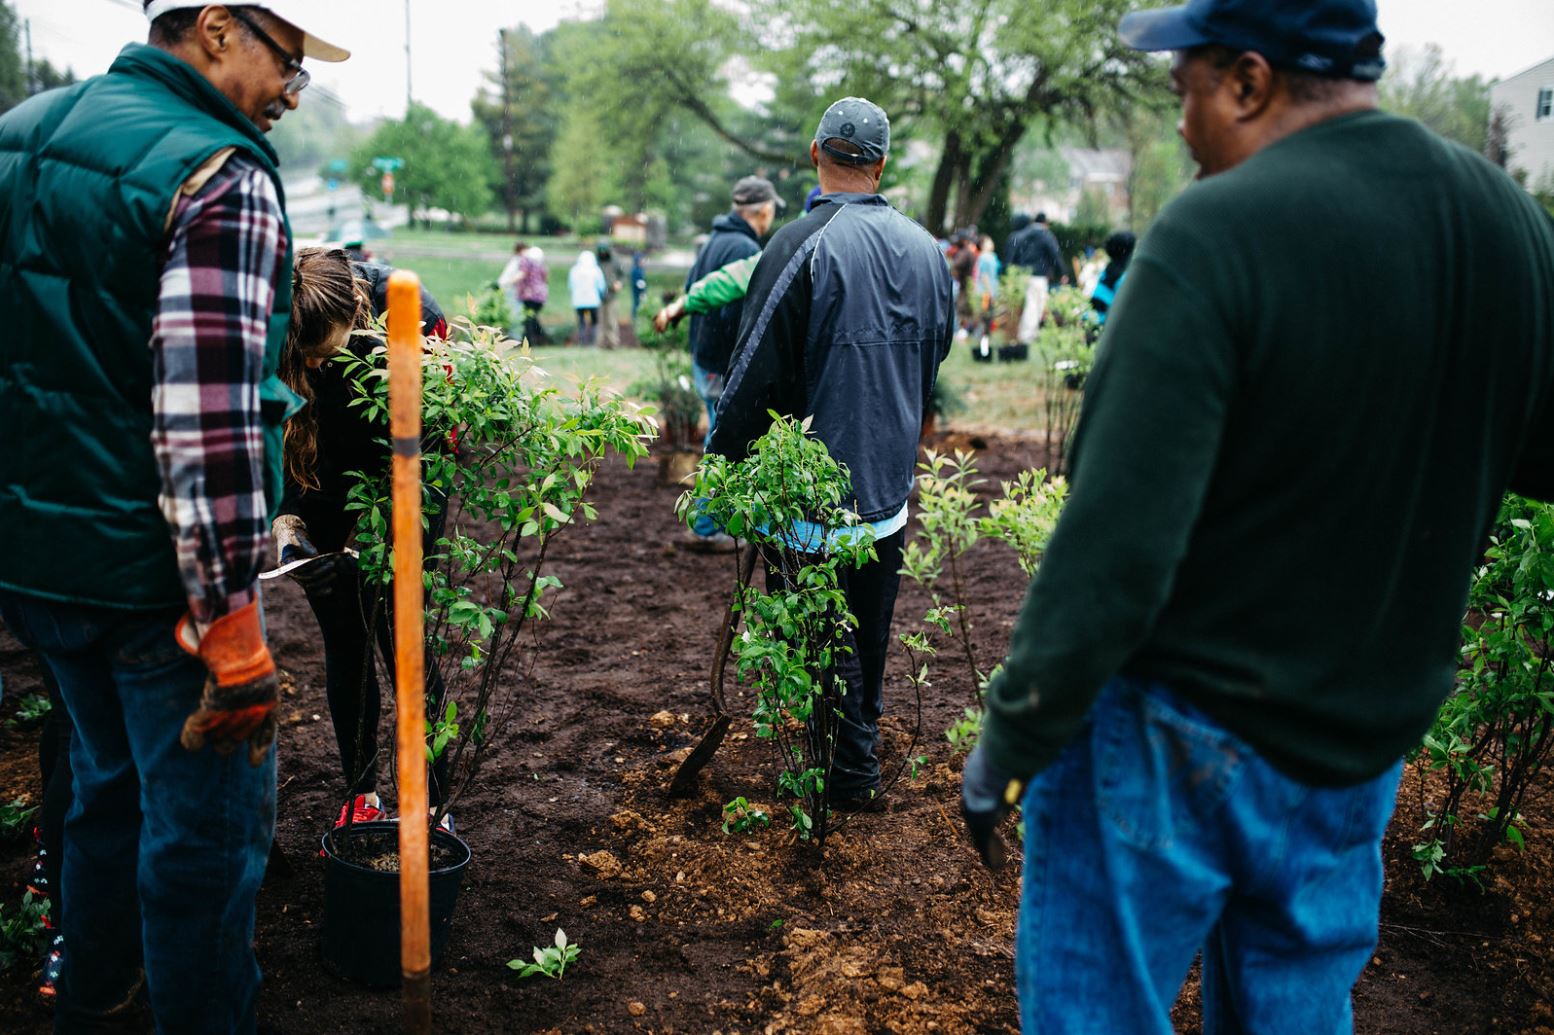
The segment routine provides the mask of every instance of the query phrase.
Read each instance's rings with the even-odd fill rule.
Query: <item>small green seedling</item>
[[[921,754],[914,756],[911,760],[911,764],[910,779],[915,782],[920,778],[923,769],[928,763],[930,758],[925,754]]]
[[[36,898],[30,891],[23,894],[19,908],[13,911],[0,904],[0,974],[14,967],[32,965],[41,955],[49,932],[44,920],[51,906],[48,898]]]
[[[722,825],[723,833],[751,833],[760,828],[764,828],[770,825],[770,818],[767,812],[756,806],[753,806],[741,795],[723,806],[724,819]]]
[[[15,715],[6,723],[11,728],[25,728],[41,724],[51,712],[52,705],[48,697],[42,694],[30,694],[20,699]]]
[[[17,798],[9,803],[0,805],[0,842],[9,841],[18,837],[29,828],[30,822],[38,810],[38,806],[28,806],[26,798]]]
[[[526,978],[539,974],[558,980],[562,978],[568,965],[576,960],[580,954],[580,947],[569,942],[563,929],[558,928],[554,938],[553,946],[544,948],[533,947],[533,963],[528,963],[520,959],[508,961],[507,968],[518,971],[519,978]]]

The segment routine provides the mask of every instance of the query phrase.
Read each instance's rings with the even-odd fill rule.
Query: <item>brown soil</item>
[[[1015,1032],[1012,945],[1018,878],[982,870],[963,839],[956,813],[959,765],[941,735],[970,697],[966,677],[944,658],[925,706],[922,774],[899,782],[884,813],[859,815],[828,842],[823,859],[786,833],[770,750],[737,724],[690,800],[670,800],[662,787],[708,721],[706,676],[735,559],[675,551],[672,504],[680,489],[658,484],[656,464],[608,468],[598,488],[599,522],[566,538],[550,569],[568,588],[554,603],[529,701],[456,813],[461,834],[474,848],[444,969],[435,977],[435,1011],[448,1032],[706,1032],[927,1033]],[[1392,834],[1380,945],[1356,992],[1357,1030],[1377,1034],[1538,1032],[1554,1035],[1554,809],[1545,795],[1527,809],[1528,851],[1497,860],[1485,891],[1422,880],[1409,856],[1418,798],[1408,777]],[[337,980],[319,964],[323,879],[318,840],[339,809],[337,761],[324,701],[315,625],[299,590],[285,584],[268,598],[272,648],[290,678],[282,735],[278,838],[282,851],[259,898],[258,952],[266,975],[261,1018],[278,1031],[316,1035],[399,1031],[399,998]],[[1026,582],[1005,552],[983,546],[969,563],[980,652],[990,659],[1003,649]],[[35,733],[0,728],[0,799],[36,794]],[[0,1032],[43,1033],[49,1014],[31,996],[29,974],[0,974]],[[504,964],[551,943],[558,926],[583,950],[562,981],[519,980]],[[961,437],[943,444],[977,448],[990,483],[1042,460],[1035,443]],[[15,642],[0,634],[5,718],[37,681]],[[750,835],[723,835],[721,805],[740,795],[772,814],[772,828]],[[912,734],[911,696],[898,689],[887,699],[886,751],[899,759]],[[0,901],[13,901],[25,876],[29,845],[0,844]],[[898,632],[920,618],[927,600],[909,585],[897,605]],[[1177,1011],[1180,1030],[1197,1031],[1196,988],[1189,983]],[[902,688],[905,662],[896,658],[887,685]]]

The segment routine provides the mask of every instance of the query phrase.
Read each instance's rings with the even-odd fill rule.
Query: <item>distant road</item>
[[[348,220],[360,218],[363,211],[363,196],[359,186],[341,181],[335,191],[328,191],[326,182],[315,177],[286,182],[287,208],[294,234],[300,238],[313,238],[324,234],[332,227]],[[388,230],[408,223],[408,214],[404,206],[390,206],[374,201],[371,206],[374,220]]]

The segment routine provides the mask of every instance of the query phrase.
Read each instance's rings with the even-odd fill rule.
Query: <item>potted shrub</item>
[[[446,691],[427,721],[427,763],[446,762],[447,797],[430,817],[434,967],[444,944],[469,847],[437,825],[476,777],[482,762],[525,691],[534,647],[531,624],[546,618],[546,595],[561,585],[544,567],[552,542],[575,523],[596,517],[587,497],[599,466],[613,453],[631,463],[645,455],[657,429],[647,413],[589,381],[565,391],[497,329],[457,320],[452,341],[429,341],[423,353],[423,504],[427,523],[446,506],[445,528],[425,558],[425,617],[429,667],[435,667]],[[375,984],[399,983],[398,862],[395,822],[343,826],[324,837],[327,872],[324,933],[325,956],[342,974]],[[390,488],[387,479],[357,482],[346,506],[357,513],[356,542],[362,572],[388,592],[392,569]],[[358,404],[387,422],[386,348],[378,347],[366,361],[344,354],[359,392]]]

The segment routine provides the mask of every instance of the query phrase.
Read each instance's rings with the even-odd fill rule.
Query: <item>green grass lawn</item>
[[[977,363],[973,360],[971,347],[966,342],[957,342],[942,366],[939,376],[960,399],[961,407],[947,416],[942,423],[953,429],[983,433],[1037,433],[1042,431],[1044,419],[1042,370],[1036,357],[1024,362]]]

